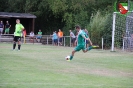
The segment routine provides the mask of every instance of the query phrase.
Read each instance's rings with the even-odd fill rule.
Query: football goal
[[[124,15],[119,13],[120,12],[114,12],[113,14],[113,18],[112,33],[112,44],[111,51],[115,51],[117,49],[121,49],[125,51],[133,51],[133,12],[131,11],[129,12],[128,13]]]

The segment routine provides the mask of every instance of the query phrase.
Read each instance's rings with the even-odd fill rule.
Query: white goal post
[[[131,43],[130,41],[130,45],[129,42],[127,42],[129,39],[130,37],[130,40],[133,33],[133,12],[131,11],[130,11],[125,15],[123,15],[118,12],[114,12],[113,14],[113,18],[112,31],[112,40],[111,51],[115,51],[115,47],[118,48],[122,49],[120,48],[124,49],[122,50],[129,49],[130,47],[130,50],[133,45],[132,41]],[[128,40],[127,38],[128,36]]]

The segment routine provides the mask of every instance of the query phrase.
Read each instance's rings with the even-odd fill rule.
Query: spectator
[[[37,42],[40,42],[41,37],[42,39],[42,33],[40,29],[39,31],[36,38]]]
[[[58,37],[56,32],[53,32],[52,38],[54,45],[58,45]]]
[[[89,47],[89,40],[85,40],[86,42],[86,48]],[[84,29],[84,33],[85,32],[88,37],[89,35],[89,34],[87,30],[88,29]]]
[[[0,35],[3,33],[4,25],[2,20],[0,23]]]
[[[5,35],[6,33],[9,34],[10,28],[11,26],[8,21],[6,21],[5,30]]]
[[[26,42],[26,38],[27,32],[26,34],[26,29],[23,29],[23,32],[21,34],[21,38],[22,36],[24,40],[23,41],[25,44]]]
[[[27,35],[26,30],[25,28],[23,31],[23,32],[22,36],[25,37]]]
[[[78,36],[78,32],[76,32],[75,41],[75,47],[77,44]]]
[[[29,41],[34,43],[34,33],[35,32],[31,31],[29,37]]]
[[[70,30],[69,29],[71,40],[72,47],[73,46],[75,46],[75,43],[76,37],[72,31]]]
[[[60,28],[58,34],[59,41],[59,45],[62,45],[63,33]]]

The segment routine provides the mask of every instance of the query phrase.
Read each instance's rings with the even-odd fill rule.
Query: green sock
[[[90,50],[94,47],[91,46],[87,48],[89,49],[87,50]]]
[[[71,56],[70,54],[70,60],[74,59],[73,58],[72,54]]]

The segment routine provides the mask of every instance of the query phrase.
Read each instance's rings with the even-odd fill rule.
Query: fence
[[[50,44],[54,45],[54,41],[53,41],[51,36],[47,35],[43,35],[42,39],[41,40],[42,43],[45,44],[49,45]],[[62,44],[64,44],[61,46],[70,46],[71,48],[72,44],[71,41],[71,37],[69,36],[63,36],[62,40]],[[59,38],[58,40],[58,47],[59,45]]]
[[[42,38],[39,43],[40,43],[48,45],[54,45],[54,43],[52,39],[52,36],[48,35],[42,35]],[[13,42],[13,34],[6,34],[1,36],[0,37],[0,42]],[[70,36],[63,36],[63,37],[62,41],[63,39],[62,43],[63,45],[61,46],[65,46],[72,47],[71,38]],[[21,41],[24,43],[37,43],[39,42],[30,42],[29,39],[29,35],[28,35],[24,38],[26,39],[22,38]],[[58,47],[59,45],[59,38],[58,40]],[[85,43],[85,48],[87,45],[86,44],[86,40]],[[34,41],[36,39],[32,40]]]
[[[71,40],[72,40],[70,36],[63,36],[62,41],[63,39],[62,43],[62,47],[63,46],[73,47],[72,46]],[[43,44],[47,44],[47,45],[51,44],[54,45],[54,43],[52,39],[52,37],[47,35],[46,37],[46,35],[42,37],[41,41]],[[59,38],[58,40],[58,47],[59,45]],[[87,45],[86,44],[86,40],[85,43],[85,48]]]

